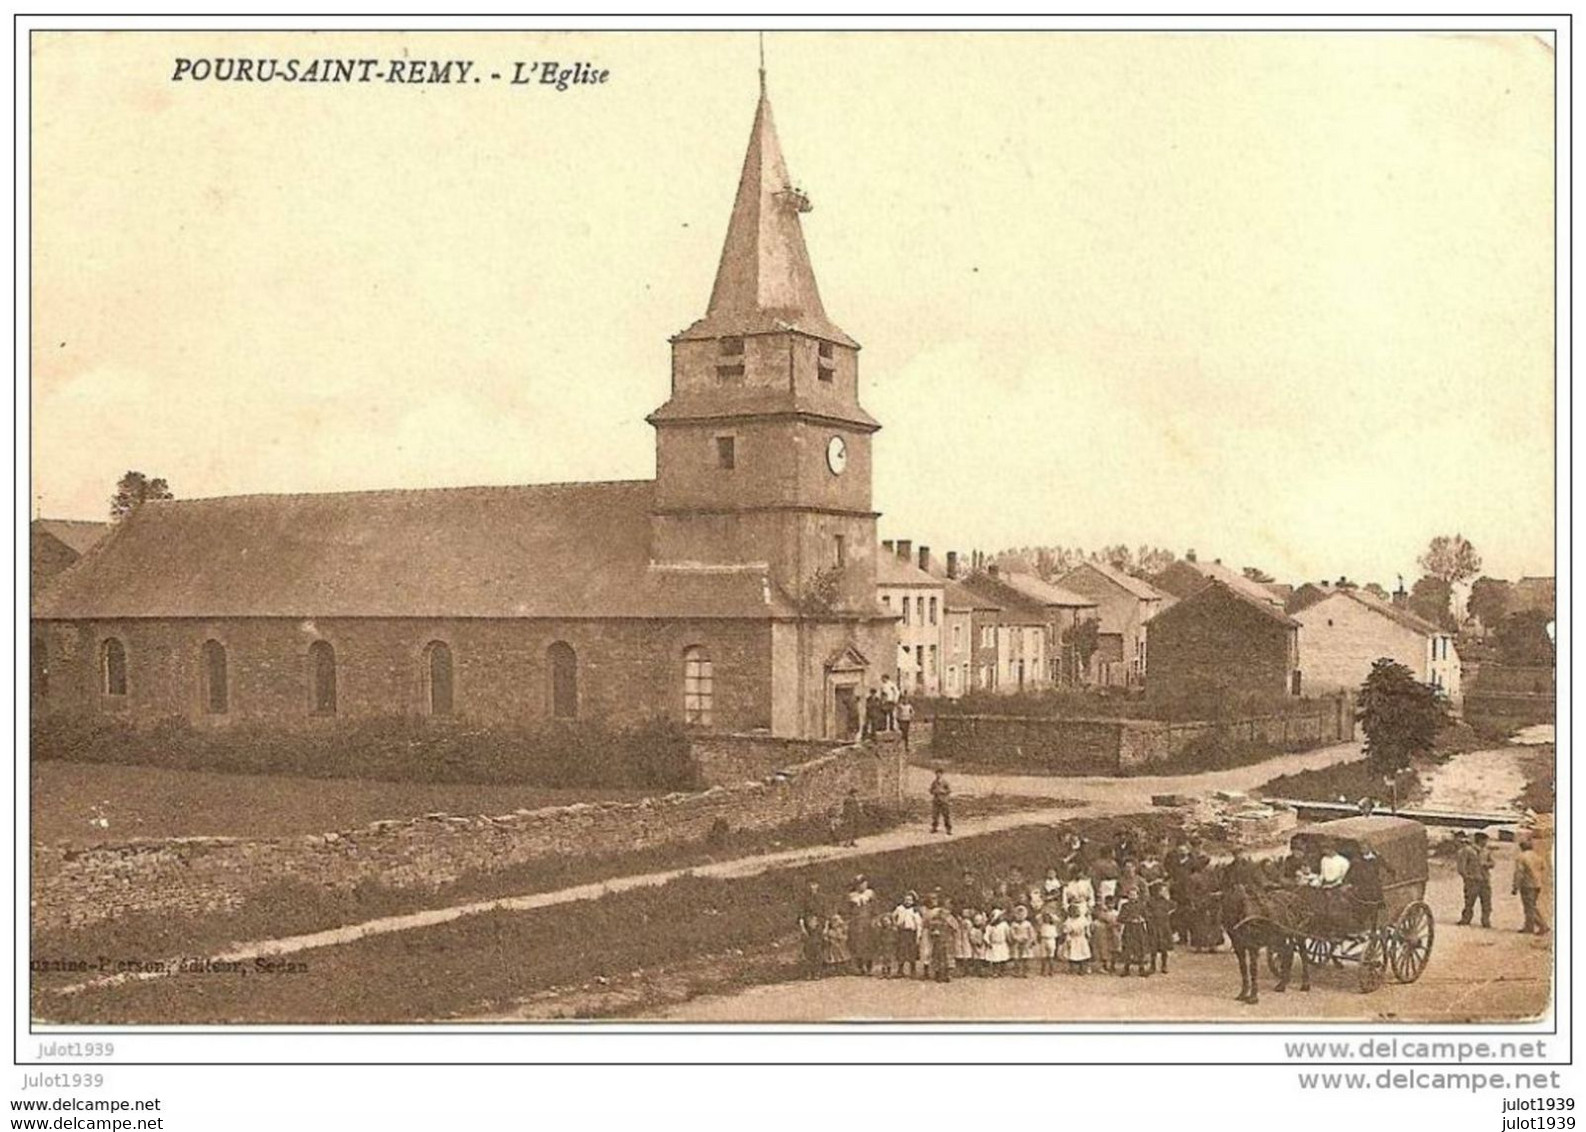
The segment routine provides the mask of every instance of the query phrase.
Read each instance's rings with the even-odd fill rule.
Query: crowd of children
[[[950,980],[955,974],[988,977],[1102,973],[1147,976],[1168,970],[1169,955],[1179,941],[1200,950],[1213,950],[1223,938],[1220,924],[1215,924],[1215,940],[1201,910],[1175,901],[1194,898],[1195,883],[1210,861],[1183,841],[1170,853],[1156,840],[1137,845],[1130,834],[1121,832],[1112,847],[1100,847],[1070,836],[1061,847],[1062,860],[1032,884],[1016,866],[1004,878],[983,885],[968,871],[952,891],[904,892],[894,902],[875,892],[866,876],[857,876],[843,896],[829,902],[811,882],[798,918],[807,975],[849,974]]]

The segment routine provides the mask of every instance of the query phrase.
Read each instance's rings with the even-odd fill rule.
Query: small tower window
[[[730,436],[716,437],[718,464],[720,468],[729,470],[734,469],[736,465],[735,438]]]
[[[831,343],[822,341],[818,346],[818,379],[823,382],[832,382],[834,378],[834,349]]]
[[[745,370],[743,364],[717,365],[717,379],[724,381],[734,381],[743,379]]]
[[[740,357],[745,353],[744,338],[737,336],[720,338],[720,355],[724,357]]]
[[[212,639],[206,641],[202,647],[202,663],[204,679],[206,709],[209,714],[225,714],[229,709],[229,688],[227,652],[223,644]]]
[[[101,686],[103,694],[111,696],[125,696],[127,692],[127,678],[126,655],[124,645],[117,638],[107,638],[101,646]]]

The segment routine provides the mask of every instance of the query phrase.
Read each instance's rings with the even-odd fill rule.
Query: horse
[[[1298,953],[1301,965],[1301,992],[1310,991],[1310,960],[1303,943],[1296,942],[1309,915],[1297,894],[1285,890],[1259,887],[1251,878],[1235,876],[1231,867],[1223,867],[1218,895],[1221,923],[1240,965],[1241,989],[1236,1001],[1253,1005],[1259,1001],[1259,961],[1263,948],[1277,958],[1278,980],[1273,988],[1276,993],[1285,992],[1291,978],[1294,955]]]

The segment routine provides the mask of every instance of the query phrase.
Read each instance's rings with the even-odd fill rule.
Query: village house
[[[30,589],[37,594],[56,577],[85,554],[109,532],[111,524],[106,522],[36,518],[30,522]]]
[[[1058,578],[1058,586],[1096,601],[1099,621],[1097,649],[1091,660],[1090,682],[1106,686],[1138,687],[1143,685],[1147,665],[1145,625],[1163,608],[1165,595],[1146,582],[1114,568],[1108,563],[1086,561]]]
[[[883,611],[897,614],[897,652],[896,671],[899,688],[919,695],[935,697],[941,693],[943,639],[946,626],[944,605],[945,583],[924,569],[929,563],[929,547],[919,547],[919,566],[912,561],[912,541],[902,540],[897,542],[884,541],[876,566],[877,595]]]
[[[1410,670],[1417,680],[1437,688],[1456,706],[1462,699],[1461,664],[1452,634],[1414,614],[1403,604],[1407,596],[1402,589],[1388,603],[1357,588],[1336,588],[1290,615],[1300,624],[1299,643],[1308,694],[1358,690],[1378,658],[1392,658]]]
[[[714,730],[766,729],[781,737],[851,736],[856,702],[896,664],[895,619],[876,604],[876,512],[872,505],[871,440],[880,425],[860,406],[856,344],[825,313],[800,227],[809,203],[787,174],[763,80],[713,288],[704,316],[671,340],[671,397],[647,418],[655,430],[656,474],[653,480],[152,501],[141,506],[86,558],[34,599],[33,646],[47,686],[34,692],[43,711],[147,721],[177,716],[215,727],[240,719],[304,728],[330,719],[398,714],[495,722],[593,718],[625,723],[656,714]]]
[[[1147,694],[1168,699],[1216,697],[1235,703],[1302,694],[1298,623],[1273,604],[1216,579],[1154,616],[1146,627],[1148,665],[1146,683]]]
[[[974,609],[974,632],[983,658],[985,650],[995,649],[995,657],[987,672],[977,671],[977,688],[1009,694],[1052,687],[1064,678],[1063,653],[1066,635],[1082,612],[1094,613],[1095,602],[1044,583],[1032,575],[1022,575],[1002,570],[996,562],[987,562],[977,553],[974,561],[982,567],[965,576],[961,584],[982,608]],[[982,658],[980,668],[988,667]]]

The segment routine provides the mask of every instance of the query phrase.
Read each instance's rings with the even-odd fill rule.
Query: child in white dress
[[[1070,906],[1063,925],[1064,944],[1063,949],[1064,958],[1068,961],[1070,972],[1074,974],[1084,974],[1091,958],[1091,952],[1089,940],[1090,930],[1090,919],[1081,905],[1076,904]]]

